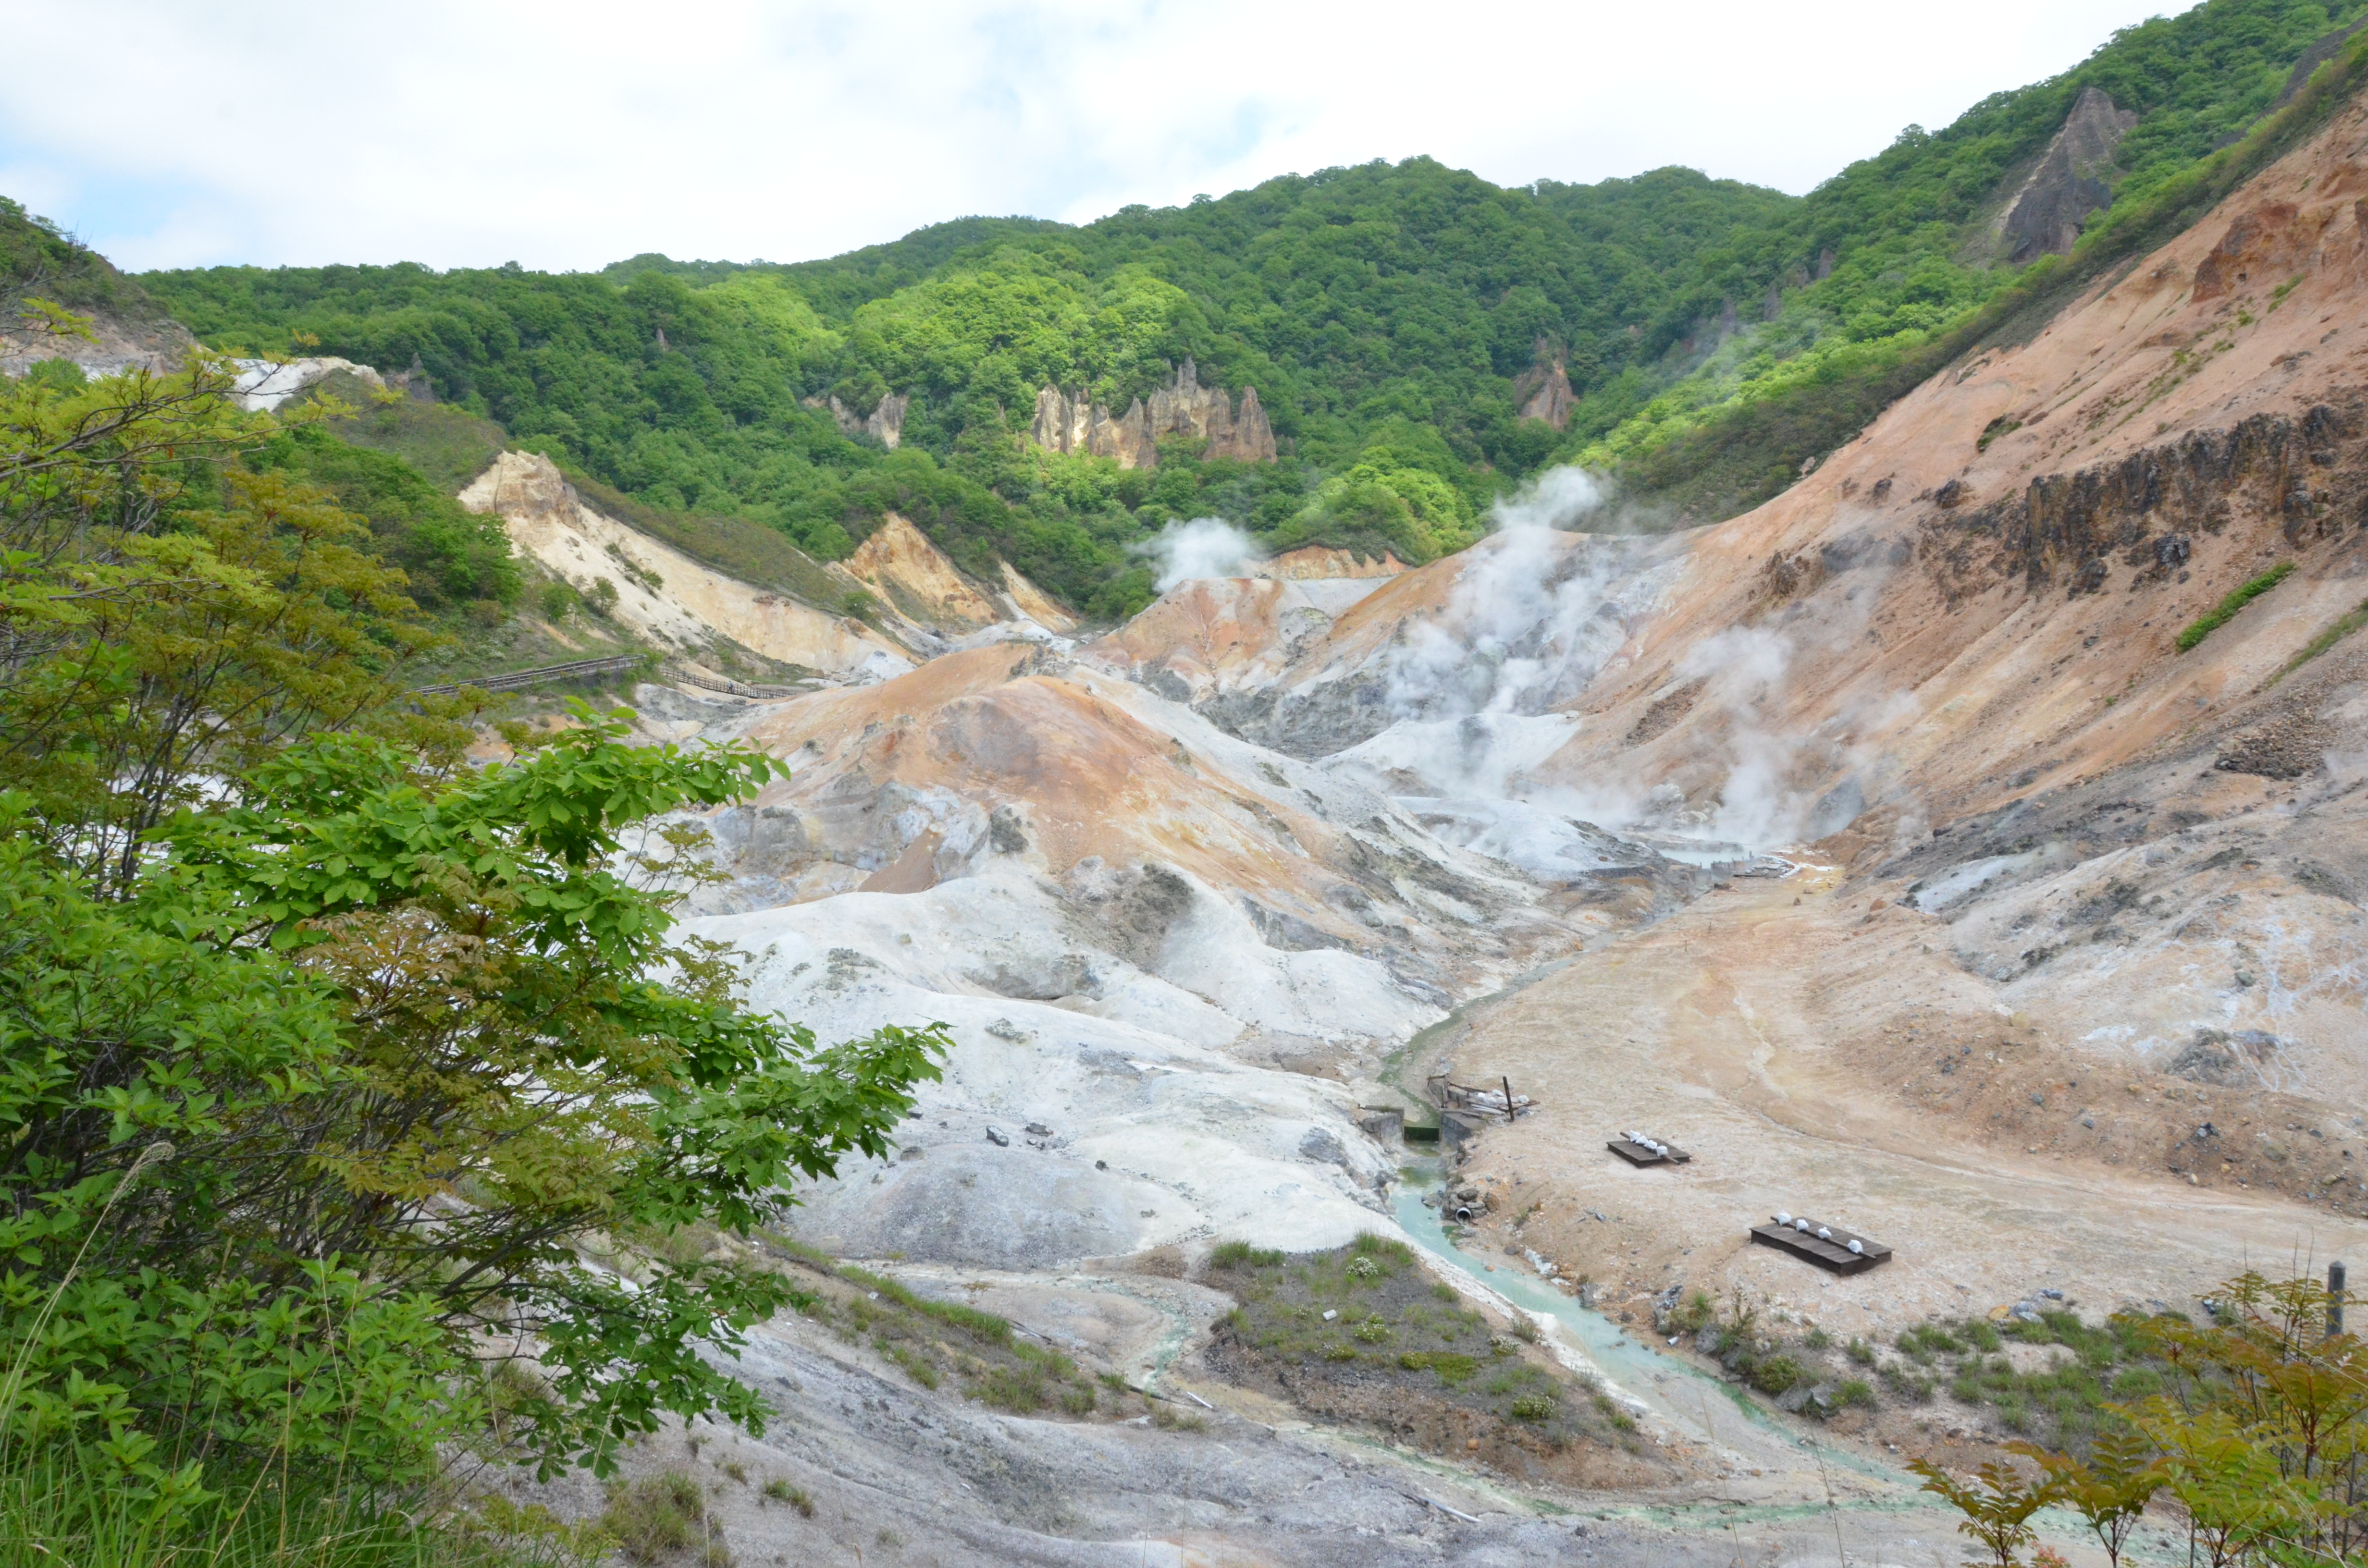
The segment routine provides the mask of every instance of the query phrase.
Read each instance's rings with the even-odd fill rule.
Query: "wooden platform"
[[[1827,1224],[1833,1239],[1827,1240],[1814,1234],[1820,1222],[1811,1220],[1808,1233],[1768,1221],[1750,1229],[1752,1242],[1789,1251],[1833,1273],[1847,1275],[1866,1271],[1891,1258],[1892,1250],[1858,1234]],[[1854,1239],[1863,1247],[1861,1253],[1850,1253],[1848,1244]]]
[[[1643,1166],[1659,1164],[1682,1164],[1690,1161],[1692,1155],[1671,1145],[1665,1145],[1669,1152],[1665,1155],[1622,1139],[1611,1141],[1607,1145],[1608,1149],[1634,1165]]]

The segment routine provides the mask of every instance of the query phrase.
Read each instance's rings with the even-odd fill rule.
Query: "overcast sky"
[[[1133,202],[1167,205],[1294,171],[1426,153],[1503,184],[1594,180],[1677,163],[1799,193],[1915,122],[1937,128],[1984,96],[2068,68],[2120,28],[2180,0],[1884,0],[1877,5],[1565,0],[1510,5],[1303,4],[1296,0],[1047,0],[1003,5],[836,0],[0,0],[0,188],[130,267],[391,261],[587,269],[648,249],[685,257],[799,259],[833,254],[957,215],[1018,213],[1082,222]]]

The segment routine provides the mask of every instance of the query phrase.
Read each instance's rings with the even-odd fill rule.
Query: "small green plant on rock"
[[[1788,1356],[1779,1354],[1758,1358],[1751,1364],[1748,1376],[1753,1386],[1769,1394],[1782,1394],[1803,1381],[1804,1370],[1798,1362]]]
[[[783,1504],[794,1509],[803,1517],[812,1517],[814,1512],[814,1505],[810,1494],[781,1478],[775,1478],[767,1482],[761,1489],[761,1494],[767,1499]]]

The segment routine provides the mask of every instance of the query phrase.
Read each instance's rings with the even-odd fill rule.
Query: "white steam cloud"
[[[1254,541],[1242,530],[1218,517],[1201,517],[1180,523],[1171,522],[1145,546],[1161,566],[1155,586],[1163,593],[1184,580],[1244,576],[1265,558]]]
[[[1554,705],[1577,694],[1627,634],[1614,589],[1634,580],[1639,551],[1630,541],[1577,540],[1567,528],[1603,510],[1608,495],[1595,478],[1575,468],[1556,468],[1495,508],[1493,534],[1471,553],[1439,619],[1410,625],[1389,678],[1389,705],[1405,722],[1448,726],[1459,746],[1468,746],[1481,732],[1457,722],[1474,716],[1488,721],[1546,717]],[[1490,722],[1485,732],[1531,730],[1536,726]]]
[[[1712,837],[1754,846],[1782,843],[1795,837],[1806,806],[1784,783],[1806,737],[1765,726],[1761,711],[1781,690],[1795,649],[1787,634],[1761,627],[1732,627],[1693,646],[1679,664],[1679,677],[1707,681],[1706,692],[1728,713],[1728,765],[1716,811],[1705,827]]]
[[[1578,539],[1568,529],[1605,511],[1611,497],[1599,480],[1576,468],[1556,468],[1495,507],[1493,534],[1471,551],[1440,617],[1406,624],[1387,676],[1387,703],[1395,720],[1385,731],[1336,758],[1397,795],[1494,802],[1542,799],[1529,774],[1571,739],[1580,722],[1555,707],[1578,694],[1629,635],[1625,595],[1640,608],[1655,598],[1663,566],[1677,557],[1641,540]],[[1554,812],[1604,824],[1632,820],[1637,809],[1616,791],[1597,795],[1552,790]],[[1508,830],[1489,812],[1491,838]]]
[[[1632,777],[1548,783],[1537,776],[1582,726],[1570,706],[1660,603],[1686,559],[1681,545],[1617,530],[1577,536],[1571,529],[1610,517],[1614,500],[1593,476],[1564,467],[1496,506],[1492,534],[1471,551],[1440,614],[1405,625],[1385,675],[1390,727],[1331,760],[1395,796],[1424,799],[1440,830],[1540,870],[1590,857],[1595,845],[1569,838],[1572,819],[1612,829],[1653,828],[1727,846],[1773,847],[1835,832],[1882,790],[1890,765],[1881,742],[1916,706],[1897,693],[1847,696],[1823,723],[1804,726],[1792,714],[1793,672],[1808,652],[1842,650],[1862,639],[1886,571],[1860,572],[1818,616],[1783,627],[1732,627],[1691,648],[1672,674],[1679,682],[1702,681],[1702,710],[1718,718],[1686,773],[1695,784],[1665,783],[1648,791]]]

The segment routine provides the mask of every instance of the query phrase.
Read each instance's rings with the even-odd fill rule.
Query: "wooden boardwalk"
[[[1668,1153],[1662,1153],[1623,1138],[1611,1141],[1606,1145],[1609,1150],[1637,1167],[1661,1164],[1684,1164],[1691,1161],[1692,1154],[1665,1142],[1661,1145]]]

